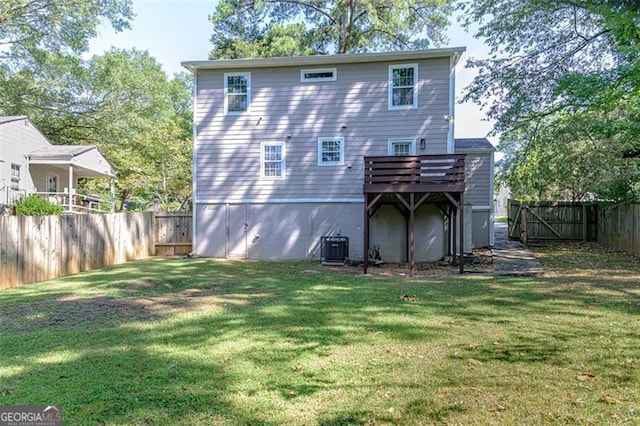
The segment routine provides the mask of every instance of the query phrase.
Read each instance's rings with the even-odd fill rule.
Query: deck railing
[[[69,198],[69,194],[65,192],[36,192],[35,194],[63,207],[65,212],[70,213],[96,213],[105,212],[100,207],[103,200],[96,196],[76,193],[71,195],[71,201]]]
[[[364,157],[364,184],[363,189],[364,193],[397,192],[464,192],[465,167],[464,154],[450,154],[446,155],[388,156]]]

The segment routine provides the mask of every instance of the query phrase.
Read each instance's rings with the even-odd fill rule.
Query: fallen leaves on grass
[[[583,373],[577,376],[577,380],[582,381],[589,381],[595,378],[595,375],[594,375],[590,373]]]
[[[621,404],[621,401],[618,399],[609,395],[604,395],[597,401],[599,402],[615,405]]]
[[[415,302],[420,300],[420,297],[416,295],[403,295],[399,297],[400,302],[401,301],[410,302]]]

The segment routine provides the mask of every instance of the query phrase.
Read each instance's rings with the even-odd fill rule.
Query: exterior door
[[[47,173],[47,192],[51,193],[55,193],[59,192],[59,175],[57,174],[51,173]]]

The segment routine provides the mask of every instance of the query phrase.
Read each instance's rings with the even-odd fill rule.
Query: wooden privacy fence
[[[156,255],[161,256],[184,255],[192,252],[192,213],[177,213],[155,213],[155,225],[156,235],[155,245]]]
[[[0,216],[0,288],[6,288],[21,284],[46,280],[154,255],[154,224],[152,211],[139,213],[121,213],[53,216]]]
[[[597,239],[598,231],[598,206],[579,202],[522,202],[514,200],[509,200],[508,209],[509,238],[520,240],[525,243],[536,240],[572,240],[593,241]]]
[[[640,205],[636,204],[630,205],[604,205],[600,206],[598,216],[599,227],[598,236],[598,243],[616,249],[634,253],[640,254]]]

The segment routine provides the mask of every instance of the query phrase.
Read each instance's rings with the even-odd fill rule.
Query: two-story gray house
[[[349,258],[367,262],[369,249],[376,245],[385,261],[435,261],[462,246],[464,225],[456,225],[464,216],[464,155],[454,154],[454,118],[455,68],[464,47],[419,51],[231,60],[183,61],[183,65],[195,75],[194,126],[194,250],[199,256],[268,259],[321,258],[321,237],[341,235],[349,238]]]

